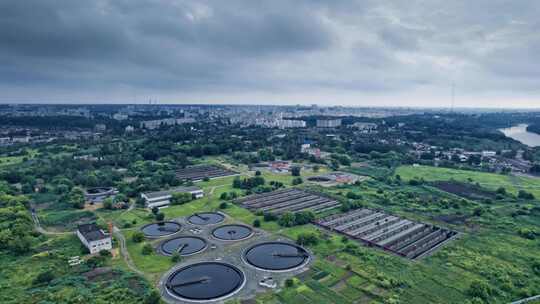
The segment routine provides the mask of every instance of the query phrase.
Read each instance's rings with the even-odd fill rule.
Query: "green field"
[[[533,193],[536,197],[540,197],[540,179],[525,177],[479,172],[427,166],[401,166],[396,169],[395,174],[400,175],[403,180],[419,179],[422,178],[426,181],[446,181],[453,180],[463,182],[477,183],[485,188],[495,190],[500,187],[503,187],[510,192],[515,194],[520,190],[524,190],[528,192]]]

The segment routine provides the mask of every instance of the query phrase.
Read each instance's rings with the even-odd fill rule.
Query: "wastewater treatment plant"
[[[238,222],[222,213],[216,212],[202,212],[168,221],[149,224],[139,228],[148,239],[156,241],[154,248],[157,254],[167,256],[179,255],[181,260],[160,278],[159,283],[162,299],[168,303],[221,303],[231,298],[249,299],[256,295],[284,284],[285,280],[293,277],[308,270],[314,256],[306,249],[295,244],[292,240],[271,234],[263,230]]]

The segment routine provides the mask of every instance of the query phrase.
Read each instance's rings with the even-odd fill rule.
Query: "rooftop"
[[[149,199],[151,199],[165,196],[172,195],[173,193],[186,192],[190,192],[199,191],[202,189],[196,186],[188,186],[186,187],[178,187],[167,190],[161,191],[143,193],[143,195]]]
[[[109,236],[103,233],[101,229],[96,225],[92,223],[90,224],[83,224],[78,226],[78,230],[84,237],[87,241],[95,241],[103,239],[110,237]]]

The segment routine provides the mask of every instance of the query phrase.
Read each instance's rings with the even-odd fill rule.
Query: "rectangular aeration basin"
[[[436,250],[439,246],[455,237],[458,233],[452,230],[435,226],[433,225],[409,220],[382,212],[365,208],[361,208],[347,213],[329,216],[316,221],[316,224],[328,230],[336,232],[357,240],[367,245],[377,247],[404,257],[412,259],[416,259]]]

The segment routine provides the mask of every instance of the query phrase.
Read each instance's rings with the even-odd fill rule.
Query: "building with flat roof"
[[[317,119],[316,123],[317,127],[322,128],[335,128],[341,126],[342,122],[341,119]]]
[[[112,250],[112,240],[110,235],[104,232],[96,224],[90,223],[92,224],[83,224],[78,226],[76,233],[81,242],[87,247],[91,254],[97,253],[103,250]]]
[[[190,193],[195,199],[204,197],[204,193],[202,189],[196,186],[191,186],[187,187],[178,187],[168,190],[153,192],[142,193],[141,196],[145,201],[146,207],[151,208],[158,207],[162,207],[170,205],[170,200],[174,193]]]

